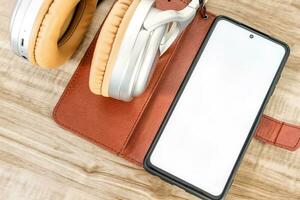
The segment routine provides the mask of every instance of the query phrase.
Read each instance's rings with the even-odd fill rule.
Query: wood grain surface
[[[176,187],[170,185],[147,173],[142,169],[60,128],[51,118],[51,114],[54,107],[94,35],[113,2],[112,0],[104,0],[98,9],[86,38],[74,56],[67,64],[56,70],[48,70],[39,68],[14,55],[10,50],[9,37],[9,22],[15,0],[0,0],[0,196],[0,200],[31,199],[45,200],[52,199],[58,200],[103,199],[129,199],[133,200],[154,199],[197,199],[191,195]],[[273,96],[265,112],[273,117],[300,125],[300,0],[231,0],[210,0],[208,4],[208,10],[216,14],[223,14],[234,18],[282,40],[287,42],[291,48],[291,55]],[[300,151],[291,152],[253,140],[239,170],[227,199],[295,200],[300,199]]]

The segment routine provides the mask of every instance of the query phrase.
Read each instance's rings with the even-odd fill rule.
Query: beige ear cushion
[[[65,21],[63,25],[60,33],[59,38],[58,40],[62,39],[65,33],[66,33],[70,26],[72,21],[75,14],[76,8],[74,8],[71,13],[68,17],[66,21]]]
[[[59,66],[68,60],[73,54],[79,45],[89,25],[96,7],[96,0],[45,0],[34,25],[34,28],[32,32],[29,50],[29,60],[33,63],[35,63],[43,67],[47,67],[51,68]],[[64,31],[66,23],[70,20],[70,16],[74,10],[76,9],[74,16],[70,25],[63,36],[61,38],[61,33]]]
[[[103,26],[98,39],[95,50],[90,73],[90,77],[89,82],[90,90],[95,94],[99,95],[108,96],[108,88],[109,82],[114,64],[124,37],[126,30],[131,19],[137,7],[141,0],[118,0],[113,7]]]

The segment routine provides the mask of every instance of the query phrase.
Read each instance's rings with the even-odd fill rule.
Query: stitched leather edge
[[[270,121],[277,124],[280,124],[280,128],[278,132],[278,134],[275,139],[275,142],[273,142],[269,140],[268,139],[256,134],[255,135],[254,137],[258,140],[263,142],[267,144],[272,144],[270,145],[278,147],[292,151],[294,151],[298,149],[298,145],[300,144],[300,137],[294,146],[290,146],[282,144],[280,144],[276,143],[277,139],[278,139],[279,135],[280,132],[283,127],[284,126],[285,126],[298,129],[300,132],[300,126],[286,122],[281,121],[267,115],[263,115],[262,119],[263,118],[265,118]],[[258,129],[257,129],[256,133],[260,130]]]

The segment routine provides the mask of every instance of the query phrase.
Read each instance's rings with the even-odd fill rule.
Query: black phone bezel
[[[144,169],[150,173],[157,176],[171,184],[179,187],[194,195],[199,197],[205,199],[217,200],[225,198],[226,195],[233,181],[233,179],[248,147],[258,125],[264,109],[272,94],[281,75],[283,69],[288,59],[290,52],[289,46],[285,43],[268,35],[235,20],[226,16],[217,16],[209,30],[203,43],[199,49],[196,56],[193,61],[191,66],[188,71],[164,119],[145,157],[144,162]],[[285,49],[285,54],[282,60],[275,77],[274,78],[271,86],[268,91],[254,122],[250,131],[247,137],[236,162],[228,179],[224,189],[220,195],[215,196],[204,191],[167,172],[160,169],[151,164],[150,157],[174,109],[183,92],[186,85],[193,71],[196,66],[198,61],[208,42],[217,24],[221,20],[226,20],[248,30],[257,35],[259,35],[280,45]]]

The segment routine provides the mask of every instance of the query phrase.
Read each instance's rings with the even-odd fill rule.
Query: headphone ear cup
[[[90,89],[94,94],[101,95],[108,97],[108,91],[109,83],[113,68],[126,31],[129,23],[137,7],[141,0],[118,0],[113,7],[103,25],[100,33],[98,38],[92,62],[89,81],[89,85]]]
[[[69,1],[61,0],[45,0],[39,15],[36,20],[38,23],[34,25],[29,47],[29,60],[34,63],[37,63],[39,66],[51,68],[57,67],[67,61],[73,54],[82,40],[87,30],[92,18],[94,12],[96,8],[96,0],[67,0]],[[70,24],[66,29],[66,22],[68,26],[68,21]],[[70,19],[73,12],[74,16]],[[64,34],[63,32],[65,28],[66,32]]]

